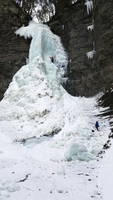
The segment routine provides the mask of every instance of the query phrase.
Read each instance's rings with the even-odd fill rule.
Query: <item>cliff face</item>
[[[20,8],[16,5],[15,1],[11,0],[1,0],[0,3],[0,99],[2,98],[4,93],[8,86],[8,85],[16,71],[24,64],[28,53],[28,42],[25,40],[16,36],[15,33],[14,33],[17,28],[28,22],[28,15],[27,17]]]
[[[57,6],[57,13],[49,23],[53,32],[61,36],[63,43],[65,47],[68,52],[69,62],[68,70],[67,74],[68,78],[67,84],[65,86],[69,93],[73,95],[80,95],[91,96],[110,87],[112,83],[113,75],[113,14],[112,16],[113,0],[93,0],[94,8],[88,15],[86,7],[84,4],[84,0],[77,0],[77,2],[73,4],[64,3],[68,0],[63,0],[63,4],[59,4],[60,8],[59,10]],[[28,41],[18,37],[14,33],[16,29],[22,25],[27,23],[29,20],[28,16],[15,4],[15,0],[1,0],[0,7],[0,25],[1,29],[0,34],[0,81],[1,79],[0,88],[0,98],[2,98],[3,94],[8,86],[8,84],[11,80],[14,74],[25,62],[28,52]],[[96,54],[94,54],[93,58],[88,58],[86,54],[92,50],[96,50]],[[92,23],[94,26],[94,30],[88,30],[88,28]]]
[[[98,85],[100,85],[99,89],[106,87],[107,88],[111,87],[111,86],[113,82],[113,15],[112,11],[113,5],[113,1],[111,0],[96,0],[94,3],[94,13],[95,31],[95,45],[96,51],[95,64],[97,69],[98,75],[97,77]]]
[[[99,92],[104,90],[111,85],[113,77],[113,23],[112,16],[113,1],[109,0],[94,0],[93,3],[94,8],[88,15],[86,7],[84,4],[84,0],[78,0],[76,3],[64,8],[62,12],[58,13],[57,14],[54,19],[50,24],[54,32],[61,36],[65,47],[68,52],[69,57],[68,76],[68,81],[66,85],[67,90],[73,95],[80,95],[91,96]],[[92,50],[96,51],[96,54],[94,54],[93,58],[89,58],[85,55]],[[88,28],[92,23],[94,26],[94,30],[88,30]]]

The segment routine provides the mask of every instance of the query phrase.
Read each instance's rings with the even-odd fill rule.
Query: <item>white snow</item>
[[[87,29],[87,30],[92,31],[94,30],[94,25],[92,24],[88,26]]]
[[[110,131],[109,123],[106,119],[102,119],[97,116],[103,109],[97,107],[96,101],[96,97],[91,98],[79,97],[73,97],[65,91],[61,84],[67,65],[67,56],[58,36],[54,35],[47,26],[31,22],[29,26],[20,28],[16,33],[22,36],[28,37],[32,37],[29,53],[29,62],[19,70],[14,76],[5,94],[3,99],[0,103],[0,199],[3,200],[18,200],[22,199],[31,200],[44,200],[42,199],[51,200],[75,200],[75,198],[81,200],[91,200],[93,195],[96,200],[102,198],[98,194],[100,189],[96,187],[98,180],[97,175],[98,169],[97,154],[99,153],[107,139],[107,137]],[[96,131],[94,125],[98,118],[100,125],[100,132]],[[50,57],[54,57],[54,62],[52,62]]]
[[[103,200],[109,200],[107,199],[112,200],[113,198],[113,142],[111,142],[112,144],[111,148],[108,150],[104,156],[104,158],[101,163],[99,173],[99,181],[98,181],[100,186],[103,197]]]
[[[93,59],[94,56],[96,52],[97,51],[93,50],[86,53],[86,54],[88,58],[89,59]]]
[[[78,0],[72,0],[72,4],[75,4],[77,1]]]

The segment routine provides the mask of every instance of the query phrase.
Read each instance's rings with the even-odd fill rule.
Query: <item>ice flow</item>
[[[29,53],[28,63],[21,68],[14,76],[7,90],[4,95],[4,97],[0,104],[0,125],[2,133],[9,136],[12,141],[35,137],[39,138],[45,136],[52,136],[50,140],[45,144],[49,146],[51,152],[57,149],[61,158],[68,161],[75,160],[87,160],[94,159],[97,154],[101,149],[104,141],[101,135],[91,131],[97,118],[95,116],[99,112],[96,106],[96,98],[73,97],[67,93],[67,91],[61,86],[62,79],[67,67],[67,56],[59,37],[52,33],[48,26],[42,24],[38,24],[34,22],[30,22],[28,26],[20,28],[16,33],[21,36],[32,38]],[[53,58],[54,62],[50,59]]]

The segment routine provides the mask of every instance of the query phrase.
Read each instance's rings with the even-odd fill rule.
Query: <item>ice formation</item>
[[[72,4],[75,4],[77,1],[78,0],[72,0]]]
[[[85,4],[87,8],[87,14],[89,15],[93,9],[93,1],[91,0],[86,0],[85,3]]]
[[[23,1],[21,0],[16,0],[16,3],[20,5],[21,8],[23,4]]]
[[[93,25],[89,25],[87,28],[87,30],[92,31],[94,30],[94,25],[92,24]]]
[[[97,51],[93,50],[86,53],[86,54],[88,58],[89,59],[93,59],[94,56],[96,52]]]
[[[28,37],[32,37],[31,45],[30,46],[28,63],[24,66],[14,75],[13,79],[4,95],[4,97],[0,104],[0,125],[1,131],[4,135],[8,135],[14,141],[18,141],[24,138],[24,139],[34,137],[40,138],[48,135],[52,136],[51,141],[48,145],[50,145],[51,151],[57,150],[62,157],[61,159],[65,159],[69,161],[78,159],[81,160],[89,160],[95,158],[95,157],[102,147],[103,143],[100,138],[99,134],[92,134],[93,124],[92,122],[96,122],[95,116],[98,112],[95,106],[95,98],[89,98],[89,99],[82,97],[73,97],[67,93],[61,85],[61,81],[66,69],[67,65],[67,56],[62,45],[59,37],[52,33],[48,26],[31,22],[28,26],[20,28],[16,33],[26,38]],[[52,62],[52,58],[54,58]]]

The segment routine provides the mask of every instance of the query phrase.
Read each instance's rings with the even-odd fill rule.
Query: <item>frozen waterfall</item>
[[[29,53],[28,63],[24,66],[14,75],[13,79],[4,95],[4,99],[0,102],[0,122],[1,132],[10,137],[14,142],[25,138],[35,137],[39,138],[45,136],[54,135],[47,144],[52,152],[55,148],[61,158],[61,159],[72,160],[87,160],[94,159],[97,154],[101,149],[103,144],[103,140],[100,140],[100,136],[96,132],[92,134],[93,124],[98,118],[94,116],[99,113],[96,107],[96,103],[95,98],[73,97],[67,93],[61,84],[62,79],[67,67],[67,57],[59,37],[52,33],[48,26],[42,24],[38,24],[34,22],[30,22],[28,26],[20,28],[16,33],[21,36],[32,38]],[[50,59],[53,58],[54,62]]]

